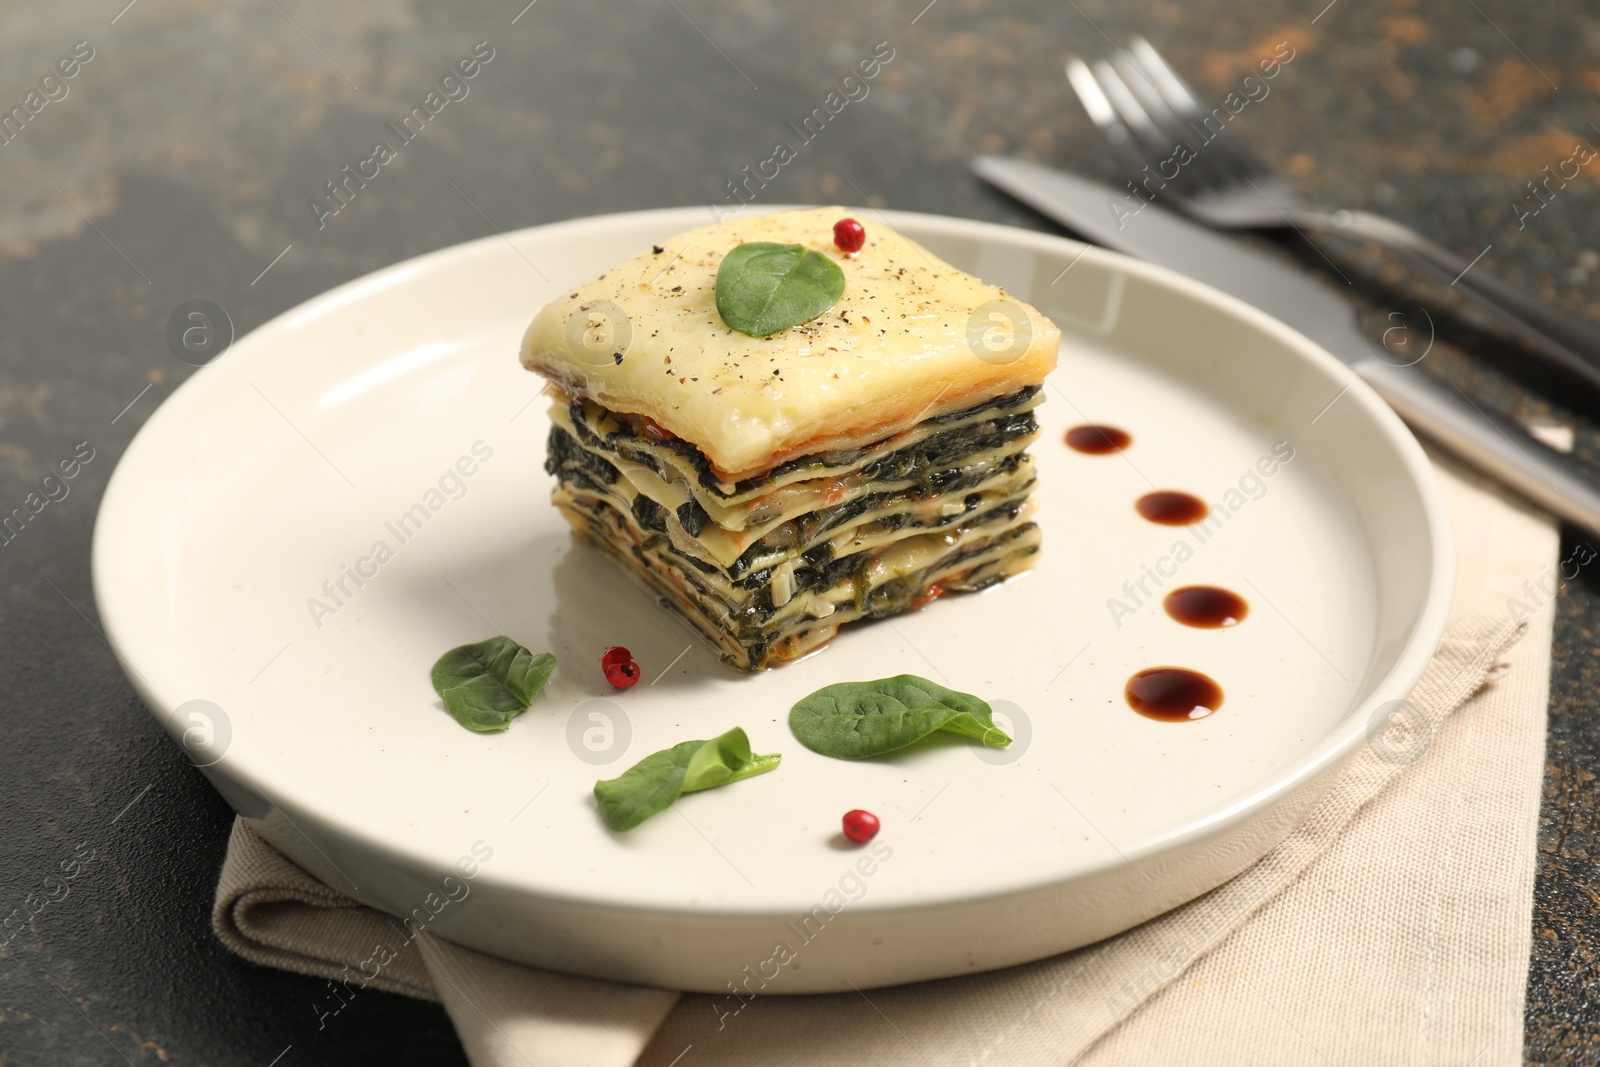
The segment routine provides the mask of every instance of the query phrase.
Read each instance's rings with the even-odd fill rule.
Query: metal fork
[[[1549,307],[1512,288],[1476,266],[1479,258],[1467,261],[1406,226],[1385,217],[1359,210],[1324,210],[1309,203],[1289,180],[1278,175],[1225,130],[1232,115],[1224,106],[1209,112],[1190,88],[1145,38],[1132,37],[1129,48],[1108,62],[1073,59],[1066,64],[1067,77],[1089,115],[1108,139],[1143,168],[1143,194],[1170,198],[1173,204],[1203,223],[1219,229],[1291,229],[1333,233],[1369,240],[1407,255],[1495,309],[1521,323],[1555,364],[1600,389],[1600,329]]]

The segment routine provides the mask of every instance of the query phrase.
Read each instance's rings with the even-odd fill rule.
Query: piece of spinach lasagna
[[[831,228],[844,209],[807,209],[705,227],[653,246],[589,283],[568,290],[540,311],[523,339],[522,363],[550,380],[553,399],[546,469],[558,479],[552,498],[579,535],[602,548],[691,622],[735,666],[756,670],[799,657],[831,639],[841,624],[917,608],[943,593],[982,589],[1031,566],[1041,540],[1028,503],[1036,472],[1026,449],[1035,436],[1042,380],[1056,362],[1060,333],[1038,311],[948,265],[885,225],[868,226],[864,248],[848,255],[832,244]],[[737,331],[718,310],[718,273],[728,252],[756,241],[827,256],[843,274],[843,288],[824,312],[760,338]],[[776,273],[754,283],[775,286],[775,302],[790,298],[790,278]]]

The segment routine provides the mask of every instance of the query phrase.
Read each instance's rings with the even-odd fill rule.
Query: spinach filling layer
[[[642,432],[637,422],[579,402],[554,408],[544,469],[557,477],[556,502],[577,528],[611,553],[721,647],[729,661],[752,670],[799,655],[829,639],[844,622],[901,613],[940,593],[986,588],[1031,565],[1040,535],[1026,508],[1036,478],[1027,447],[1039,429],[1033,410],[1041,391],[1035,386],[942,416],[862,448],[820,453],[785,463],[764,476],[730,485],[717,480],[700,452],[685,441]]]
[[[582,402],[574,401],[567,407],[570,420],[584,447],[647,466],[666,482],[680,478],[684,470],[664,457],[669,453],[695,474],[699,490],[725,501],[758,492],[776,483],[853,471],[869,456],[894,440],[893,435],[855,449],[817,453],[787,461],[763,475],[728,485],[716,477],[707,458],[692,444],[681,439],[652,440],[641,435],[626,419],[604,419],[607,430],[596,432]],[[1042,387],[1032,385],[968,408],[928,418],[908,432],[956,423],[990,411],[999,417],[984,423],[1014,438],[1037,430],[1031,408]],[[938,432],[905,449],[898,450],[863,467],[875,477],[887,477],[891,468],[875,469],[877,464],[928,445],[946,435]],[[974,427],[959,427],[950,432],[956,440]],[[901,466],[914,461],[911,455],[899,460]]]
[[[1015,523],[1019,505],[1014,503],[968,521],[967,527],[994,527],[993,535],[970,537],[915,572],[874,584],[871,580],[872,553],[862,553],[836,560],[810,584],[849,588],[849,599],[825,615],[802,613],[775,622],[768,589],[744,605],[730,605],[714,585],[679,567],[669,578],[653,563],[664,562],[670,567],[683,561],[660,536],[647,535],[640,541],[620,513],[601,500],[573,506],[594,538],[609,551],[632,559],[641,575],[695,611],[697,624],[711,636],[731,639],[748,655],[751,666],[763,666],[771,646],[823,626],[831,631],[846,622],[861,618],[882,618],[906,611],[936,577],[956,571],[960,577],[944,579],[950,591],[978,591],[1004,580],[1018,561],[1038,552],[1037,524],[1030,522]]]
[[[1013,452],[984,469],[970,470],[954,464],[975,452],[993,450],[997,439],[1012,440],[1021,435],[1004,429],[985,432],[989,422],[960,431],[960,440],[927,439],[914,448],[885,457],[881,462],[898,470],[916,470],[911,486],[870,493],[830,507],[821,508],[784,523],[751,545],[726,571],[727,577],[750,588],[766,580],[773,567],[799,555],[815,560],[817,552],[832,555],[824,537],[867,513],[888,510],[870,521],[882,529],[933,528],[952,524],[982,501],[973,490],[1018,471],[1029,459],[1027,452]],[[622,476],[607,460],[586,449],[560,426],[551,426],[545,469],[564,481],[597,495],[606,495]],[[635,494],[629,511],[641,528],[668,535],[668,524],[674,517],[687,535],[696,538],[706,520],[704,512],[691,501],[672,511],[642,493]],[[960,494],[960,508],[930,519],[913,517],[915,505],[942,495],[954,499]],[[1018,421],[1034,422],[1031,412],[998,420],[1008,427]],[[721,569],[707,561],[693,559],[696,566],[708,572]]]

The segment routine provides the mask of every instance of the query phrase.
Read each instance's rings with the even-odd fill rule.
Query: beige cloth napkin
[[[1455,1064],[1470,1067],[1519,1064],[1558,545],[1554,522],[1445,461],[1435,459],[1455,525],[1459,559],[1456,605],[1446,637],[1409,703],[1417,711],[1363,750],[1328,796],[1291,836],[1241,876],[1175,911],[1097,945],[1010,970],[854,994],[761,998],[725,1019],[717,998],[625,986],[549,973],[485,956],[422,933],[370,985],[444,1003],[475,1067],[564,1067],[856,1063],[924,1065],[1145,1064]],[[389,919],[323,885],[282,857],[242,822],[236,822],[217,891],[213,925],[225,945],[254,962],[329,978],[328,1011],[361,992],[360,964],[378,943],[397,941]]]

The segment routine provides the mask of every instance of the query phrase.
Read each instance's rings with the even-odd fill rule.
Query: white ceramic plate
[[[1060,238],[930,215],[865,215],[1040,307],[1064,332],[1036,447],[1045,547],[1036,570],[983,594],[942,599],[919,613],[846,629],[829,648],[792,666],[753,676],[732,670],[591,548],[576,545],[546,497],[544,398],[515,357],[523,326],[547,299],[655,241],[706,222],[701,208],[583,219],[444,249],[339,287],[255,331],[177,390],[130,446],[107,490],[93,544],[96,594],[106,630],[144,700],[239,812],[279,848],[334,887],[458,942],[528,963],[605,978],[719,992],[759,971],[767,994],[865,987],[988,969],[1047,956],[1130,927],[1220,884],[1282,839],[1366,737],[1369,718],[1408,692],[1437,644],[1447,611],[1453,566],[1444,510],[1421,450],[1396,418],[1333,358],[1263,314],[1168,272]],[[920,673],[994,701],[1017,742],[1004,753],[949,743],[866,764],[829,760],[805,750],[787,731],[788,707],[818,686],[902,672]],[[741,725],[779,771],[689,798],[630,833],[610,834],[596,815],[590,789],[650,752]],[[560,657],[556,679],[505,734],[473,735],[443,712],[427,673],[443,650],[499,632]],[[1173,725],[1134,714],[1122,693],[1135,670],[1171,663],[1208,673],[1227,693],[1216,715]],[[1145,593],[1193,582],[1232,587],[1253,606],[1243,625],[1215,632],[1180,627],[1151,603],[1124,617],[1107,603],[1143,578]],[[1140,520],[1132,502],[1151,488],[1179,488],[1233,508],[1210,538]],[[1063,446],[1063,430],[1085,420],[1117,424],[1136,437],[1125,456],[1086,457]],[[610,644],[632,648],[646,681],[622,694],[607,687],[597,661]],[[883,818],[875,849],[850,846],[839,835],[841,813],[859,806]],[[1262,478],[1256,464],[1282,440],[1295,456]]]

